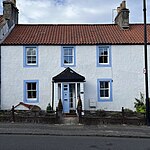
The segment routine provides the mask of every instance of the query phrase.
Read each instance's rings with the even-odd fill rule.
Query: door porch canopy
[[[68,67],[69,68],[67,68],[63,71],[57,75],[52,78],[52,108],[56,108],[58,104],[58,100],[61,99],[63,104],[64,104],[64,85],[69,84],[67,85],[72,85],[73,89],[74,100],[73,101],[75,105],[74,106],[75,109],[77,105],[78,100],[77,102],[77,99],[80,94],[80,97],[82,101],[82,106],[84,110],[84,87],[85,77],[75,72],[75,71]],[[71,95],[68,92],[69,96]],[[67,91],[70,92],[70,91],[71,90]]]
[[[52,78],[53,82],[57,83],[60,82],[85,82],[85,77],[77,73],[70,68],[69,67],[67,68],[59,74]]]

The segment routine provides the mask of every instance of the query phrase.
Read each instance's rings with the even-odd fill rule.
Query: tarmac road
[[[108,137],[78,136],[58,136],[40,135],[0,135],[0,150],[150,150],[150,139],[146,138],[126,138],[112,137]]]

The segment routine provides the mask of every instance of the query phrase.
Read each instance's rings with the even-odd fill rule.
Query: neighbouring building
[[[16,1],[14,0],[3,0],[3,15],[0,15],[0,44],[2,43],[5,38],[6,38],[13,28],[14,28],[15,24],[18,24],[18,10],[16,6]],[[0,109],[1,107],[1,45],[0,47]]]
[[[123,1],[118,9],[118,13],[115,20],[115,24],[34,24],[16,24],[10,33],[2,43],[1,48],[1,109],[10,109],[12,105],[16,105],[22,102],[29,105],[37,105],[41,107],[41,109],[46,109],[49,102],[55,111],[60,98],[63,105],[63,112],[68,113],[72,111],[76,111],[79,96],[82,100],[83,110],[88,110],[92,109],[99,110],[119,110],[123,107],[130,109],[134,109],[135,98],[140,97],[140,92],[145,93],[144,84],[144,76],[143,72],[144,64],[144,24],[129,24],[129,11],[126,7],[125,1]],[[148,55],[150,58],[150,24],[147,24],[148,42]]]
[[[4,41],[4,39],[9,33],[11,31],[15,24],[18,24],[18,10],[16,6],[16,1],[14,0],[4,0],[3,3],[3,15],[0,15],[0,43],[1,43],[3,39]]]

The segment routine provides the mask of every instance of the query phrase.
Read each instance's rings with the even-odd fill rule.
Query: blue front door
[[[64,84],[63,87],[63,112],[65,113],[69,113],[69,84]]]

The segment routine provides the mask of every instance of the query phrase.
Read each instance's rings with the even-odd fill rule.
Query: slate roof
[[[67,68],[59,74],[54,77],[53,76],[53,81],[56,82],[85,82],[85,77],[77,73],[70,68],[69,67]]]
[[[110,44],[114,45],[127,44],[143,44],[144,42],[144,25],[142,24],[130,24],[130,28],[127,30],[122,30],[118,25],[112,24],[58,24],[60,25],[54,24],[43,24],[45,25],[39,24],[19,24],[14,27],[14,28],[7,38],[6,38],[2,44],[5,45],[27,45],[31,44],[42,45],[48,44],[46,45],[61,45],[65,44],[76,45],[89,44],[87,45],[104,44]],[[150,45],[150,24],[147,24],[148,45],[149,43]]]

